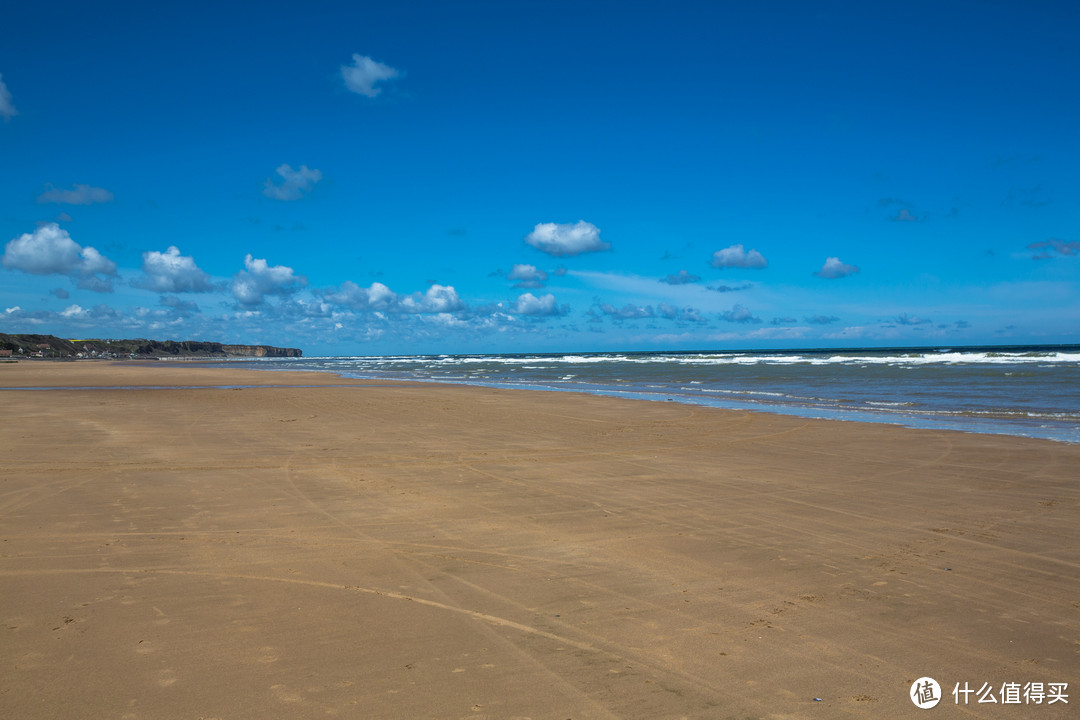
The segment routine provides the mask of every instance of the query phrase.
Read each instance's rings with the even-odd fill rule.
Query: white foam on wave
[[[962,364],[1010,365],[1021,364],[1053,365],[1062,364],[1080,364],[1080,352],[1052,351],[999,351],[989,350],[967,351],[945,350],[936,351],[899,352],[891,354],[852,354],[841,351],[832,354],[802,353],[731,353],[653,354],[628,355],[623,353],[581,355],[577,354],[508,356],[499,355],[429,356],[361,356],[317,359],[336,364],[347,363],[374,367],[427,365],[433,367],[483,364],[510,366],[523,366],[527,369],[554,369],[557,365],[634,364],[701,366],[800,365],[822,366],[827,365],[876,365],[909,366]]]

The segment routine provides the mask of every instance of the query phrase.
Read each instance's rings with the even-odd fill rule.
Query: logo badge
[[[911,685],[910,694],[913,703],[918,707],[922,709],[927,709],[932,708],[940,702],[941,698],[941,689],[939,683],[931,677],[922,677],[917,680]]]

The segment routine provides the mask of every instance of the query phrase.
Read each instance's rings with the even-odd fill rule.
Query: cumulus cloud
[[[918,316],[912,316],[905,312],[900,314],[894,321],[896,324],[910,326],[928,324],[932,323],[931,319],[916,317]]]
[[[353,54],[353,64],[341,66],[341,74],[346,88],[352,92],[372,98],[376,97],[383,89],[374,86],[378,83],[398,77],[401,73],[392,67],[376,61],[369,57],[358,54]]]
[[[514,287],[526,289],[530,289],[543,288],[548,276],[546,272],[528,264],[515,264],[510,272],[507,276],[508,279],[518,281]]]
[[[296,171],[289,164],[282,164],[275,171],[281,180],[279,184],[275,184],[273,177],[267,178],[264,189],[263,194],[269,198],[285,201],[294,201],[300,199],[304,194],[312,189],[316,183],[322,179],[322,172],[316,169],[310,169],[303,165]]]
[[[736,304],[731,310],[720,313],[721,318],[728,322],[747,324],[757,324],[762,322],[760,318],[756,317],[744,306],[740,304]]]
[[[373,282],[369,288],[362,287],[351,281],[346,281],[339,288],[322,292],[323,298],[329,302],[359,310],[389,310],[397,303],[397,295],[385,284],[378,282]]]
[[[897,222],[914,222],[918,220],[918,218],[912,214],[910,210],[906,208],[901,208],[896,216],[892,217],[892,221]]]
[[[859,272],[859,268],[853,265],[843,263],[836,257],[829,257],[820,270],[813,273],[820,277],[830,279],[842,278]]]
[[[397,298],[396,294],[386,285],[377,281],[372,283],[366,292],[367,302],[369,307],[377,309],[385,308],[396,302]]]
[[[115,276],[117,266],[115,262],[109,260],[92,247],[84,247],[81,252],[81,262],[79,263],[78,272],[83,275],[93,275],[99,273],[105,275]]]
[[[453,286],[446,286],[434,283],[424,292],[416,292],[406,296],[400,296],[384,284],[374,281],[368,289],[350,281],[345,281],[341,286],[316,292],[326,302],[358,311],[374,313],[380,317],[384,317],[381,313],[394,313],[424,315],[449,314],[467,310],[467,306]]]
[[[1061,240],[1052,238],[1045,241],[1033,242],[1026,247],[1033,252],[1032,259],[1046,259],[1054,256],[1055,254],[1065,256],[1073,256],[1080,255],[1080,242],[1074,241],[1068,242]]]
[[[824,325],[831,324],[840,320],[840,318],[836,316],[815,315],[803,318],[808,323],[813,324]]]
[[[584,253],[608,250],[611,245],[600,240],[600,230],[591,223],[579,220],[576,224],[538,223],[532,232],[525,237],[525,242],[543,252],[556,257],[575,256]]]
[[[13,104],[11,95],[6,85],[2,79],[2,75],[0,75],[0,114],[6,121],[15,115],[18,114]]]
[[[670,320],[686,322],[706,322],[697,309],[688,306],[681,309],[662,301],[657,308],[657,312],[660,317]]]
[[[87,205],[111,202],[114,198],[113,194],[108,190],[84,184],[75,184],[71,190],[56,188],[50,184],[46,184],[46,191],[37,197],[37,203],[52,203],[78,205]]]
[[[713,267],[718,269],[729,268],[741,268],[760,269],[767,267],[767,261],[759,251],[752,249],[747,252],[742,244],[736,244],[715,252],[710,262]]]
[[[770,324],[776,326],[785,325],[789,325],[797,323],[799,321],[795,318],[791,317],[774,317],[770,322]]]
[[[112,293],[114,289],[111,279],[92,275],[74,275],[72,280],[78,288],[101,293]]]
[[[143,253],[143,271],[145,276],[133,282],[134,286],[162,293],[193,292],[208,292],[214,289],[210,276],[196,266],[193,257],[180,255],[179,249],[175,246],[170,246],[165,252],[149,251]]]
[[[466,309],[465,303],[461,300],[453,286],[445,286],[433,283],[424,294],[417,292],[402,299],[400,305],[403,312],[412,313],[450,313]]]
[[[57,314],[59,317],[69,321],[84,322],[99,322],[105,320],[115,320],[122,317],[121,313],[114,309],[102,304],[97,305],[90,309],[86,309],[76,304],[74,304]]]
[[[200,312],[197,304],[191,301],[183,300],[174,295],[168,295],[160,298],[159,304],[163,306],[172,309],[179,317],[187,317]]]
[[[754,285],[747,283],[736,286],[721,285],[711,286],[707,286],[706,289],[709,290],[722,293],[739,291],[749,289]]]
[[[256,306],[262,304],[268,296],[289,296],[308,283],[305,277],[296,275],[291,267],[283,266],[270,266],[265,259],[257,259],[247,254],[244,261],[245,269],[240,271],[234,276],[231,287],[234,296],[240,304],[247,306]]]
[[[692,274],[685,270],[681,270],[676,274],[670,274],[660,280],[662,282],[672,285],[676,285],[687,284],[697,282],[701,279],[699,276]]]
[[[102,292],[112,292],[112,284],[107,278],[117,276],[116,264],[102,255],[92,247],[82,247],[73,241],[68,232],[55,223],[49,223],[39,227],[32,233],[25,233],[7,243],[4,254],[0,258],[0,263],[6,268],[36,275],[62,274],[71,276],[81,288]]]
[[[523,293],[517,300],[515,307],[515,312],[520,315],[541,317],[566,315],[569,311],[569,306],[565,304],[561,306],[557,305],[554,295],[549,293],[538,298],[530,293]]]

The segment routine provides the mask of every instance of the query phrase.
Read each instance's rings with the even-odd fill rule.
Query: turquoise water
[[[1080,346],[1046,346],[769,351],[753,352],[673,352],[289,358],[233,361],[229,363],[269,369],[317,370],[356,378],[414,380],[583,392],[827,418],[891,423],[909,426],[1035,437],[1080,444]]]

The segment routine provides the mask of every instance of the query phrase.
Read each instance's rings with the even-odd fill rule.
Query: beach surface
[[[1076,717],[1080,687],[1080,446],[1048,441],[822,420],[564,393],[350,380],[322,373],[263,372],[177,363],[21,362],[0,365],[0,459],[0,717],[9,718],[601,718]],[[924,712],[910,700],[911,683],[926,675],[940,682],[939,707]],[[1047,691],[1012,702],[1013,683]],[[1067,704],[1048,692],[1066,682]]]

